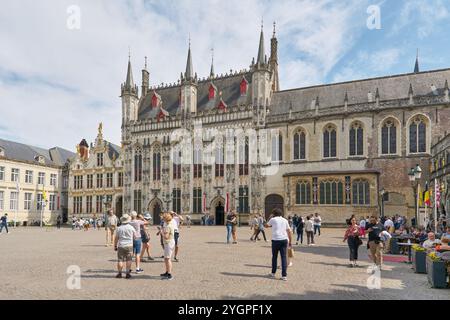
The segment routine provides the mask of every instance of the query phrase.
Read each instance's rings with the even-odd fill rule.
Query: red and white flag
[[[229,194],[227,191],[226,195],[225,204],[225,212],[229,212]]]

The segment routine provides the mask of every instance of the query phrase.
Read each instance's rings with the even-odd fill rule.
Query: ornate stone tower
[[[192,61],[190,43],[189,47],[185,74],[181,76],[181,84],[182,82],[181,91],[181,97],[180,102],[181,110],[184,116],[189,117],[193,113],[197,113],[197,89],[198,85],[197,74],[194,75]]]
[[[131,121],[137,120],[138,116],[138,101],[139,103],[138,94],[138,88],[135,84],[133,78],[131,62],[129,57],[128,66],[126,80],[121,86],[122,112],[122,142],[129,140],[126,128],[127,124]]]
[[[253,72],[252,77],[252,99],[253,105],[256,109],[257,126],[265,126],[265,121],[267,109],[270,103],[272,91],[272,87],[271,83],[272,73],[267,58],[265,54],[264,39],[264,34],[262,26],[261,30],[258,54],[256,64],[253,60],[251,67]]]
[[[272,70],[272,91],[276,91],[275,92],[280,90],[279,82],[278,67],[278,41],[276,37],[276,25],[274,21],[273,34],[271,41],[271,53],[269,61],[271,72]]]

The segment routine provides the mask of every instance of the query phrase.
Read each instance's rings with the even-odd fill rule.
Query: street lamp
[[[415,168],[411,168],[408,174],[408,176],[412,186],[415,198],[415,224],[417,224],[418,219],[419,203],[418,199],[419,195],[418,193],[419,181],[420,180],[422,175],[422,170],[418,163]]]

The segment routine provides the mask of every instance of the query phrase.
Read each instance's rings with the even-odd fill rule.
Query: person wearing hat
[[[118,228],[117,227],[114,242],[114,247],[116,252],[117,250],[118,260],[117,266],[118,272],[116,278],[122,278],[123,262],[126,262],[126,277],[127,279],[131,278],[131,270],[133,251],[133,242],[135,238],[135,231],[134,227],[129,224],[131,221],[131,217],[127,214],[125,214],[120,218],[121,224]]]
[[[150,233],[148,228],[148,224],[145,224],[141,226],[141,230],[142,250],[140,256],[140,260],[144,262],[144,258],[145,252],[147,252],[148,260],[152,261],[155,259],[151,257],[150,252]],[[139,215],[139,217],[143,219],[148,223],[149,223],[151,219],[151,214],[147,213],[143,216]]]
[[[164,260],[166,269],[165,273],[161,274],[162,279],[171,280],[173,279],[171,272],[172,270],[172,264],[171,259],[175,246],[175,238],[174,240],[175,235],[176,223],[173,219],[171,213],[164,213],[163,217],[164,225],[161,231],[164,245]]]

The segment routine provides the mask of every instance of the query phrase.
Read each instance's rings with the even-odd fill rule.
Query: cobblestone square
[[[0,299],[233,299],[401,299],[450,299],[450,290],[430,289],[425,275],[414,274],[410,266],[403,263],[387,263],[381,275],[381,290],[367,289],[368,269],[369,264],[364,246],[360,250],[360,268],[350,269],[347,264],[348,248],[342,241],[343,229],[323,229],[315,247],[295,246],[294,266],[288,269],[288,282],[268,278],[271,258],[270,242],[250,242],[250,231],[248,227],[238,228],[238,245],[225,245],[225,227],[196,227],[182,228],[179,261],[174,263],[174,281],[162,281],[158,275],[164,271],[162,258],[143,263],[144,274],[134,275],[131,280],[116,279],[115,260],[116,254],[111,247],[105,247],[105,230],[76,231],[60,229],[19,228],[0,235],[2,288],[0,292]],[[68,278],[67,269],[71,264],[81,268],[81,290],[68,290],[66,283]],[[152,256],[159,257],[163,253],[156,235],[156,228],[152,226]]]

